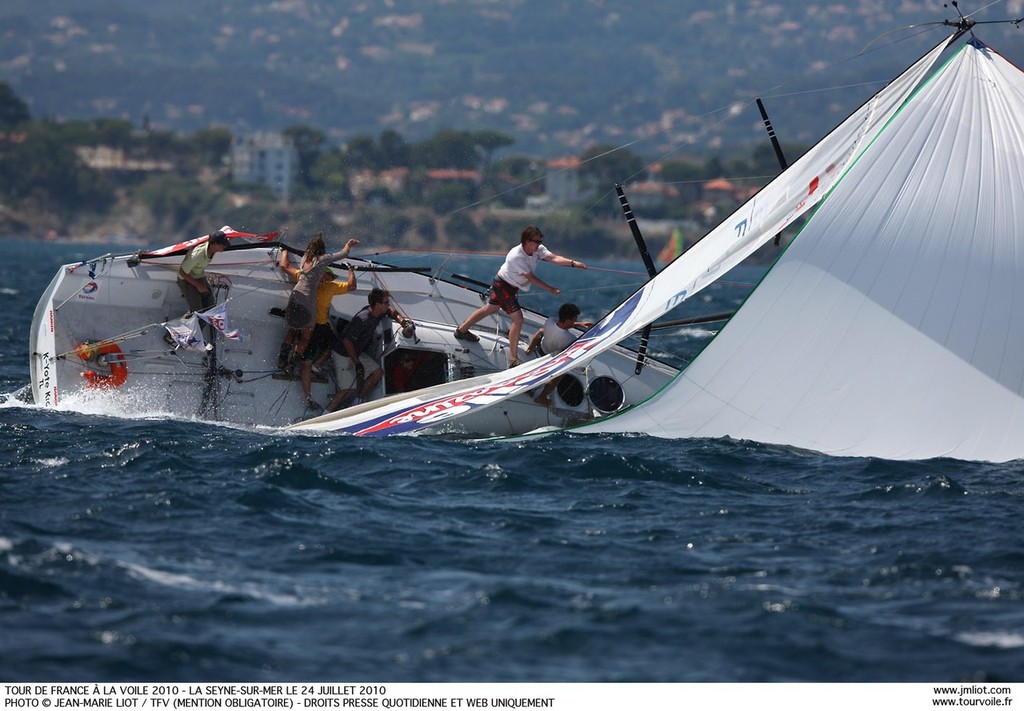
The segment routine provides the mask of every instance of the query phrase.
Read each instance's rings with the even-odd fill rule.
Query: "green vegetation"
[[[514,140],[494,131],[441,130],[422,142],[408,143],[396,131],[385,131],[378,137],[358,135],[343,146],[333,146],[317,127],[297,125],[283,131],[297,147],[300,173],[287,205],[274,198],[265,186],[234,183],[230,173],[231,132],[221,127],[204,128],[187,135],[135,126],[126,120],[105,118],[59,122],[31,117],[27,105],[5,84],[0,83],[0,233],[136,239],[155,244],[197,235],[226,223],[243,230],[287,229],[292,241],[301,242],[307,233],[321,229],[358,238],[370,245],[481,251],[505,249],[526,222],[536,222],[558,239],[559,249],[581,255],[608,256],[633,251],[612,186],[644,180],[648,168],[641,157],[610,145],[596,146],[581,156],[580,181],[603,188],[604,194],[582,200],[576,207],[540,213],[524,211],[528,198],[545,195],[545,162],[523,155],[496,156]],[[661,180],[677,187],[679,197],[644,207],[643,216],[692,222],[696,231],[704,220],[695,203],[702,180],[732,175],[771,175],[778,171],[770,149],[763,148],[751,159],[665,162],[661,167]],[[402,179],[394,184],[380,179],[380,175],[397,170]],[[356,189],[356,176],[371,176],[371,183]]]

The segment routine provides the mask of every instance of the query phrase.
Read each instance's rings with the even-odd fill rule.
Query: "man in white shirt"
[[[593,322],[581,322],[577,321],[580,311],[579,307],[571,303],[565,303],[559,309],[557,318],[549,317],[542,328],[533,336],[526,351],[528,356],[535,351],[545,354],[554,355],[564,350],[579,337],[569,329],[588,329],[593,326]],[[545,406],[550,405],[550,396],[554,391],[561,377],[561,375],[548,382],[534,401]]]
[[[513,319],[509,331],[509,367],[520,365],[519,352],[519,339],[524,319],[518,299],[519,290],[527,291],[533,283],[556,296],[560,291],[538,278],[534,272],[539,262],[543,260],[557,265],[583,269],[587,268],[583,262],[563,257],[553,253],[543,246],[543,233],[533,225],[525,227],[521,234],[520,244],[509,251],[492,284],[489,302],[474,311],[454,332],[456,339],[474,342],[479,341],[479,337],[469,331],[474,324],[502,309]]]

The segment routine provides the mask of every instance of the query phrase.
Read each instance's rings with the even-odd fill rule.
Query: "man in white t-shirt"
[[[560,290],[549,285],[537,277],[534,272],[541,259],[557,265],[583,269],[587,268],[583,262],[563,257],[553,253],[543,246],[543,233],[533,225],[525,227],[521,234],[520,244],[509,251],[492,284],[489,302],[474,311],[453,333],[457,339],[473,342],[479,341],[478,337],[468,330],[477,322],[501,309],[508,313],[512,320],[509,332],[509,368],[520,364],[518,349],[520,335],[524,319],[518,299],[519,290],[528,291],[532,283],[558,296]]]
[[[541,354],[554,355],[564,350],[572,344],[578,337],[571,329],[588,329],[594,326],[593,322],[581,322],[577,321],[580,311],[579,307],[571,303],[565,303],[559,308],[558,317],[549,317],[542,328],[533,336],[526,351],[527,356],[538,350]],[[546,406],[550,405],[550,398],[562,376],[559,376],[546,383],[542,391],[533,401]]]

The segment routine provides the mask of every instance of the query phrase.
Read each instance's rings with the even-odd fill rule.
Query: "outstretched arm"
[[[349,239],[343,248],[337,252],[318,258],[321,259],[325,259],[329,263],[348,257],[352,248],[360,243],[358,239]]]
[[[359,240],[352,238],[347,241],[342,251],[345,253],[344,256],[349,256],[352,248],[359,244]]]
[[[587,265],[581,261],[567,258],[553,253],[550,253],[544,260],[556,265],[569,267],[572,268],[586,269]]]

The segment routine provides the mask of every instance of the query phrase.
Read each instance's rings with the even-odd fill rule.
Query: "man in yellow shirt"
[[[301,366],[300,377],[307,408],[318,413],[323,409],[311,396],[312,373],[314,366],[318,368],[324,364],[332,352],[333,334],[329,320],[330,307],[334,297],[354,290],[358,287],[355,272],[350,265],[347,283],[336,281],[334,273],[330,268],[326,269],[317,290],[315,322],[311,338],[304,352],[298,356]],[[279,265],[296,283],[300,275],[300,269],[291,266],[288,251],[282,249],[279,259]]]

